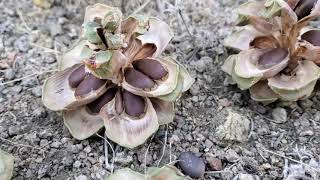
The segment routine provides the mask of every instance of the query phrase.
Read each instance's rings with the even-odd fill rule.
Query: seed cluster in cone
[[[295,101],[309,97],[312,93],[316,83],[320,76],[320,29],[308,27],[311,21],[317,19],[320,15],[320,0],[264,0],[262,1],[250,1],[240,6],[237,11],[239,16],[238,23],[239,28],[237,32],[233,34],[225,40],[225,46],[239,52],[238,54],[229,56],[222,68],[226,72],[231,75],[233,80],[237,83],[239,88],[243,90],[249,89],[252,99],[265,103],[270,103],[279,100],[287,102]]]
[[[194,81],[183,66],[170,57],[162,57],[162,53],[172,37],[172,33],[166,23],[156,18],[137,15],[124,18],[119,9],[101,4],[87,7],[82,28],[82,33],[78,42],[62,56],[59,62],[59,71],[45,81],[43,88],[43,102],[45,106],[54,111],[63,111],[64,122],[73,137],[81,140],[90,137],[105,126],[105,133],[108,138],[122,146],[132,148],[141,144],[157,130],[160,125],[170,123],[174,117],[174,103],[184,91],[188,90]]]

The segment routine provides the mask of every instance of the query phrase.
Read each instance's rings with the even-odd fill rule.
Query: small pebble
[[[55,148],[59,148],[61,144],[60,142],[56,141],[52,143],[51,142],[51,147]]]
[[[180,159],[179,160],[178,164],[185,174],[193,178],[198,178],[203,177],[203,176],[205,172],[205,165],[202,159],[190,152],[184,152],[182,153],[181,153],[178,159]]]
[[[272,116],[275,123],[283,123],[287,121],[287,113],[285,109],[283,108],[277,107],[279,108],[275,108],[272,113]]]
[[[214,171],[219,171],[223,170],[223,168],[222,161],[219,159],[215,157],[207,157],[207,160],[209,164],[211,169]]]
[[[236,151],[232,149],[228,149],[226,152],[225,157],[227,161],[231,162],[235,162],[239,160],[239,156]]]
[[[239,174],[237,179],[240,180],[260,180],[259,176],[255,175],[247,174]]]
[[[87,180],[87,177],[84,175],[80,175],[76,177],[75,176],[75,180]]]
[[[11,69],[6,69],[5,72],[5,78],[9,80],[11,80],[15,78],[15,74],[14,70],[10,68]]]
[[[90,153],[92,149],[90,148],[92,147],[88,146],[84,148],[84,152],[89,153]]]
[[[78,168],[81,166],[81,162],[79,161],[75,161],[75,164],[74,162],[73,167]]]
[[[32,89],[32,94],[37,97],[41,97],[42,93],[42,87],[40,86],[38,86]]]

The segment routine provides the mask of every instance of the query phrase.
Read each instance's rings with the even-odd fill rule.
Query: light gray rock
[[[236,179],[237,180],[260,180],[259,176],[255,175],[247,174],[239,174]]]
[[[213,144],[209,139],[206,139],[205,142],[205,147],[210,148],[214,145]]]
[[[11,80],[15,78],[15,71],[11,68],[5,70],[5,74],[4,75],[6,79]]]
[[[84,175],[80,175],[76,177],[75,176],[75,180],[87,180],[87,177]]]
[[[124,164],[128,164],[132,162],[133,161],[133,157],[132,156],[127,154],[128,153],[122,152],[120,152],[116,154],[114,161],[118,163]]]
[[[57,141],[56,141],[52,143],[51,144],[50,146],[54,148],[59,148],[61,145],[61,143]]]
[[[285,109],[280,107],[276,107],[278,108],[273,109],[272,114],[273,119],[275,123],[279,123],[279,124],[283,123],[287,121],[287,113]]]
[[[27,52],[30,46],[28,40],[26,36],[21,36],[21,37],[17,39],[14,43],[14,46],[18,48],[21,52]]]
[[[42,87],[40,86],[38,86],[32,89],[32,94],[37,97],[41,97],[42,93]]]
[[[231,141],[245,142],[247,139],[250,129],[250,122],[248,118],[247,117],[240,114],[229,109],[229,113],[225,120],[224,124],[217,127],[215,135],[218,139],[222,140]]]
[[[79,161],[75,161],[73,165],[73,167],[78,168],[81,166],[81,162]]]
[[[225,158],[230,162],[235,162],[239,159],[239,155],[237,154],[235,150],[231,149],[229,149],[226,151]]]
[[[86,146],[83,151],[87,153],[90,153],[92,149],[90,146]]]
[[[20,133],[22,129],[21,130],[20,126],[16,125],[18,126],[10,126],[8,130],[8,132],[10,136],[14,136],[20,134]]]
[[[204,72],[206,69],[208,65],[208,64],[212,62],[212,58],[211,58],[207,56],[205,56],[198,60],[193,62],[192,65],[194,65],[196,70],[199,72]]]

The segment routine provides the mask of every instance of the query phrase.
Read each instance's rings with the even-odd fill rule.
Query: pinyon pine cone
[[[194,81],[185,68],[169,57],[159,57],[173,36],[166,23],[156,18],[137,15],[123,19],[122,13],[116,8],[100,4],[87,7],[84,19],[82,35],[79,41],[60,58],[59,65],[60,71],[46,80],[43,87],[43,102],[45,106],[54,111],[63,111],[64,122],[73,137],[80,140],[88,138],[104,127],[106,136],[123,147],[133,148],[143,143],[158,129],[159,125],[170,123],[174,117],[174,103],[184,91],[188,90]]]
[[[262,1],[250,1],[240,6],[238,10],[239,17],[238,21],[239,31],[229,37],[225,41],[225,46],[241,52],[238,54],[229,56],[222,68],[226,72],[232,76],[233,80],[237,83],[239,88],[243,90],[249,89],[252,99],[266,104],[279,100],[287,102],[296,101],[300,99],[308,98],[311,94],[320,75],[320,69],[318,66],[320,63],[320,29],[306,27],[310,22],[320,16],[320,0],[266,0]]]

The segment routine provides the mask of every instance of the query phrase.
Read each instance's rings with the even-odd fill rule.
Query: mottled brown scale
[[[122,95],[121,90],[118,90],[115,97],[115,109],[117,114],[121,114],[123,111],[123,99]]]
[[[107,49],[108,47],[108,45],[106,39],[104,35],[104,31],[103,28],[98,28],[97,30],[97,34],[98,34],[103,43],[103,45],[104,43]]]
[[[317,1],[318,0],[300,0],[296,7],[294,9],[295,13],[296,13],[299,20],[309,15],[310,15],[311,12],[315,5]]]
[[[90,92],[98,89],[104,85],[106,81],[98,78],[91,74],[87,74],[84,79],[77,87],[75,91],[75,96],[82,96],[87,94],[90,93]]]
[[[320,46],[320,31],[318,30],[313,30],[309,31],[305,33],[301,36],[302,39],[307,41],[315,46]]]
[[[146,44],[142,46],[139,51],[135,54],[134,59],[143,59],[147,57],[151,57],[156,51],[157,48],[156,47],[154,44]]]
[[[277,64],[278,64],[287,57],[288,53],[289,52],[285,49],[281,48],[276,48],[272,49],[263,54],[259,57],[258,66],[263,69],[267,69]]]
[[[152,79],[149,78],[149,77],[142,73],[132,68],[127,68],[124,75],[127,82],[131,85],[138,88],[146,88],[150,89],[155,86],[155,84]]]
[[[161,79],[168,74],[168,73],[161,63],[155,60],[151,59],[142,59],[133,62],[133,67],[137,70],[143,73],[151,78],[155,80],[157,80]]]
[[[109,102],[114,98],[117,91],[117,88],[111,88],[107,90],[104,94],[94,101],[87,105],[87,106],[91,111],[91,112],[95,113],[99,113],[102,107]]]
[[[143,97],[135,95],[128,91],[124,90],[123,93],[123,102],[125,110],[126,113],[131,116],[138,117],[144,113],[146,104],[145,105],[145,101]]]
[[[68,80],[70,87],[75,88],[84,80],[86,74],[85,69],[85,65],[81,65],[81,66],[74,70],[70,75],[68,79]]]

